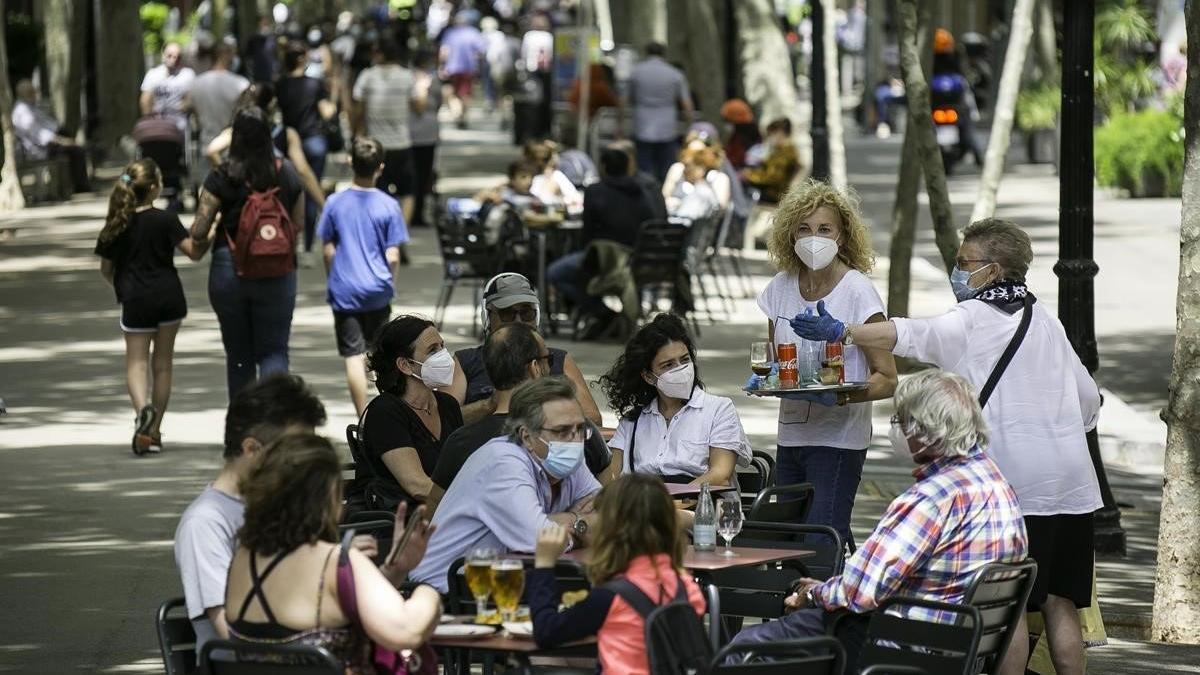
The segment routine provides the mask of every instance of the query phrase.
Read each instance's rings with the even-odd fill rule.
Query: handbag
[[[1024,299],[1024,307],[1022,317],[1015,333],[1004,350],[989,376],[979,395],[980,408],[985,407],[999,380],[1026,336],[1032,317],[1034,298],[1029,294]]]
[[[372,643],[372,662],[377,673],[384,675],[437,675],[437,656],[427,643],[414,650],[405,650],[397,651]],[[354,578],[349,558],[349,541],[353,533],[349,531],[340,549],[337,571],[337,593],[339,605],[342,611],[352,622],[361,626],[358,610]]]
[[[345,149],[345,141],[338,116],[336,115],[329,119],[323,119],[320,124],[321,132],[325,136],[327,145],[327,152],[331,153],[335,152],[339,152]]]

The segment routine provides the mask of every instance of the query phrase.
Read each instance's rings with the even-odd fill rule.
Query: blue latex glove
[[[756,374],[752,374],[746,382],[744,389],[751,390],[755,390],[760,389],[765,378]]]
[[[793,393],[781,394],[780,398],[791,400],[801,400],[819,404],[827,407],[831,407],[837,405],[837,395],[833,392],[791,392]]]
[[[824,301],[819,301],[817,305],[818,314],[814,315],[809,309],[803,314],[797,314],[789,323],[794,333],[803,339],[815,341],[834,342],[840,341],[845,331],[845,324],[830,315],[825,308]]]

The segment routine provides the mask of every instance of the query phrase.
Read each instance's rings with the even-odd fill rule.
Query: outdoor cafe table
[[[666,487],[669,494],[673,497],[695,497],[699,495],[701,491],[701,486],[681,483],[666,483]],[[710,493],[715,494],[726,492],[736,489],[730,486],[710,486]]]
[[[552,312],[549,301],[546,273],[548,262],[548,238],[553,235],[560,237],[572,236],[576,235],[582,231],[582,220],[569,216],[559,223],[542,226],[528,228],[536,250],[536,291],[538,295],[541,309],[541,330],[543,334],[548,334],[556,329],[551,316]]]
[[[504,655],[518,673],[531,673],[530,657],[581,658],[593,658],[597,656],[596,640],[594,636],[552,648],[540,649],[532,637],[514,637],[502,629],[490,636],[473,638],[461,637],[442,637],[435,634],[429,642],[434,648],[467,650]],[[474,616],[455,616],[455,623],[470,623]]]
[[[752,567],[764,564],[807,557],[813,555],[813,551],[805,549],[742,547],[732,546],[733,557],[723,555],[724,548],[720,546],[714,551],[696,551],[694,545],[689,545],[685,551],[683,566],[700,577],[705,573],[741,567]],[[578,563],[586,563],[590,552],[587,548],[565,552],[560,558]],[[518,555],[519,558],[533,558],[529,555]]]

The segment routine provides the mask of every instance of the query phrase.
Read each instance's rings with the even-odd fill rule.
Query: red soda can
[[[837,378],[837,384],[845,384],[844,363],[844,358],[843,343],[838,343],[830,342],[826,344],[826,367],[835,371]]]
[[[797,351],[795,343],[778,344],[777,353],[779,365],[779,376],[781,389],[792,389],[798,387],[798,372]]]

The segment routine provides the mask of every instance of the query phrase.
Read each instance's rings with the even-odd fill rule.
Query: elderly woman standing
[[[1083,650],[1077,608],[1090,606],[1093,565],[1093,512],[1101,506],[1101,496],[1084,435],[1095,426],[1100,404],[1098,388],[1070,345],[1060,322],[1033,297],[1024,280],[1033,256],[1029,237],[1013,222],[987,218],[966,227],[950,282],[960,303],[943,315],[928,319],[900,319],[868,325],[822,306],[816,316],[797,316],[791,325],[803,337],[891,351],[897,355],[911,357],[959,373],[980,391],[985,417],[992,433],[991,455],[1017,493],[1028,531],[1030,556],[1038,563],[1038,574],[1028,608],[1044,612],[1054,668],[1062,674],[1084,673]],[[1001,673],[1022,673],[1029,652],[1025,640],[1014,640]],[[1026,320],[1028,329],[1006,368],[997,367],[1003,354]]]
[[[867,276],[873,263],[870,238],[853,198],[822,182],[810,180],[790,191],[779,205],[768,241],[769,255],[778,272],[761,293],[757,303],[767,318],[768,337],[773,345],[800,342],[785,318],[815,311],[818,301],[862,324],[884,321],[884,304]],[[815,489],[809,523],[831,525],[847,540],[851,513],[871,437],[871,401],[891,397],[897,382],[894,358],[883,348],[848,347],[845,351],[845,379],[870,383],[866,391],[837,395],[793,394],[781,401],[778,428],[777,482],[780,486],[811,481]]]

